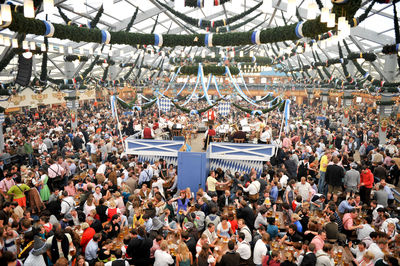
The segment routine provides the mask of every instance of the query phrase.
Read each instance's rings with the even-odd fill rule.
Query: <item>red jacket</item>
[[[143,133],[143,138],[146,139],[152,139],[151,130],[149,127],[145,127],[147,128],[144,128]]]
[[[374,177],[370,169],[366,169],[367,171],[367,173],[364,173],[364,171],[361,172],[360,177],[360,184],[363,183],[366,188],[372,188],[373,186],[374,181]]]
[[[89,241],[92,239],[96,232],[95,231],[93,228],[90,227],[86,229],[85,230],[82,235],[80,244],[82,248],[82,251],[85,252],[85,249]]]

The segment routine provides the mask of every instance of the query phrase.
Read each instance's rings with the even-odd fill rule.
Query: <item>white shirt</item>
[[[255,194],[259,193],[260,187],[260,182],[256,180],[252,182],[251,183],[247,188],[243,187],[243,191],[246,192],[247,192],[251,195],[255,195]]]
[[[75,206],[75,202],[73,198],[69,196],[64,198],[63,198],[61,202],[61,214],[66,214],[70,212],[74,207]]]
[[[243,241],[238,243],[237,253],[240,255],[241,259],[246,260],[250,258],[251,256],[251,249],[249,244],[244,240]]]
[[[96,174],[105,174],[106,169],[106,165],[105,164],[101,164],[98,169],[97,168]]]
[[[268,142],[266,141],[271,139],[271,135],[269,131],[267,130],[263,132],[260,137],[260,141],[264,142]]]
[[[379,204],[377,204],[377,206],[373,211],[372,213],[373,217],[373,221],[375,221],[378,217],[379,215],[377,211],[379,208],[384,208],[384,206]]]
[[[311,187],[309,183],[307,182],[304,184],[303,184],[300,182],[299,181],[296,185],[296,188],[301,196],[303,200],[308,200],[310,197]]]
[[[283,188],[287,186],[287,182],[289,178],[287,175],[283,175],[279,181],[280,184]]]
[[[374,264],[377,260],[382,259],[383,259],[384,255],[384,254],[377,244],[376,243],[372,243],[369,247],[367,251],[371,251],[373,255],[374,254],[375,255],[374,260]]]
[[[262,240],[263,239],[259,239],[256,243],[254,248],[253,263],[257,265],[262,264],[262,258],[267,254],[268,250],[267,246],[266,245]]]
[[[157,181],[152,183],[152,187],[158,187],[159,190],[162,196],[165,196],[164,193],[163,185],[166,181],[160,178],[158,178]]]
[[[171,255],[164,251],[160,250],[156,250],[154,255],[155,257],[155,259],[154,266],[166,266],[170,265],[174,263],[174,261]]]
[[[352,252],[353,253],[356,255],[356,259],[357,261],[361,261],[363,257],[364,254],[366,253],[367,249],[363,249],[365,250],[361,252],[359,249],[358,245],[356,248],[352,248],[352,246],[350,249]]]
[[[392,223],[396,225],[398,222],[399,224],[399,219],[397,218],[389,218],[385,220],[382,224],[380,229],[382,230],[380,231],[387,232],[387,228],[388,224]]]

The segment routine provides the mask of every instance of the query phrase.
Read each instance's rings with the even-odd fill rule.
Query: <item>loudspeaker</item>
[[[27,59],[21,54],[19,55],[18,66],[18,71],[16,79],[16,83],[22,86],[27,86],[29,85],[32,72],[32,58]]]

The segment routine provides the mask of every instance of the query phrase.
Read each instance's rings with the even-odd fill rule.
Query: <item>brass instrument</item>
[[[234,123],[230,124],[230,127],[234,129],[235,132],[239,131],[239,128],[237,123]]]

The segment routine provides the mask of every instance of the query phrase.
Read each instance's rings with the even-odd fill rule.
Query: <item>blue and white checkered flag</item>
[[[161,111],[165,112],[169,112],[171,108],[171,100],[167,98],[161,98],[160,100],[159,98],[158,104]]]
[[[227,116],[230,112],[231,105],[230,102],[221,102],[223,101],[219,102],[218,107],[218,114],[222,116]]]

